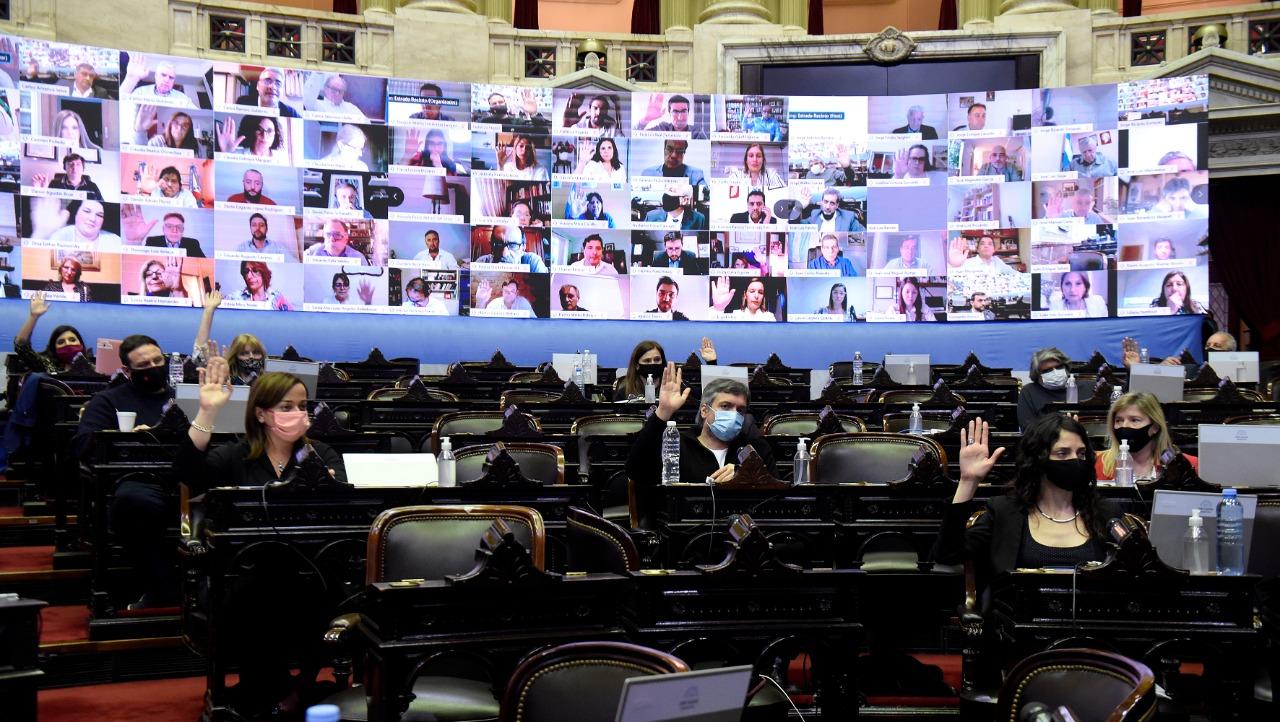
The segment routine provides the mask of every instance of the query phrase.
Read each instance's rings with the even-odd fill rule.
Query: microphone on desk
[[[1117,545],[1122,544],[1127,537],[1131,534],[1131,530],[1125,521],[1122,518],[1116,517],[1108,520],[1107,527],[1113,542]]]

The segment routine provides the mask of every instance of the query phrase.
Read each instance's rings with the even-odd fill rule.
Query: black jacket
[[[183,237],[180,241],[179,248],[186,251],[186,256],[190,258],[205,258],[206,256],[201,248],[197,239],[187,237]],[[162,248],[167,247],[167,242],[163,236],[151,236],[146,239],[145,246],[150,247]]]
[[[249,445],[244,439],[201,452],[184,435],[178,454],[175,467],[190,487],[193,494],[198,494],[213,486],[261,486],[287,478],[296,464],[292,456],[279,478],[265,454],[256,459],[248,459]],[[341,455],[322,442],[311,439],[310,444],[338,481],[346,483],[345,469]]]
[[[651,487],[659,485],[661,480],[661,441],[665,423],[655,414],[647,419],[644,426],[637,434],[626,464],[627,475],[640,487]],[[704,484],[706,478],[721,467],[711,451],[702,445],[694,430],[681,430],[681,483]],[[750,425],[744,425],[744,429],[729,445],[726,464],[732,463],[736,464],[739,452],[748,445],[754,448],[772,473],[774,466],[774,455],[769,445],[754,433]]]
[[[152,426],[157,423],[169,398],[168,389],[161,393],[143,394],[130,383],[125,383],[118,386],[108,388],[95,394],[85,406],[78,429],[72,441],[73,450],[81,460],[87,461],[92,448],[93,433],[102,430],[113,430],[118,428],[117,411],[131,411],[137,413],[135,424]]]

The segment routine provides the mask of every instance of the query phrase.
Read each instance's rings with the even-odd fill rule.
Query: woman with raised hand
[[[39,320],[50,308],[42,291],[32,295],[30,302],[30,313],[16,334],[13,343],[14,351],[29,369],[49,373],[54,373],[68,369],[77,355],[88,354],[81,334],[74,326],[63,324],[54,328],[50,335],[48,343],[42,352],[36,352],[31,345],[30,338]]]

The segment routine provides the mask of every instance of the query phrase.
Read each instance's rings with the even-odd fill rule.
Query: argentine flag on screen
[[[1070,132],[1062,135],[1062,152],[1060,164],[1060,169],[1064,171],[1071,169],[1072,154],[1073,150],[1072,138]]]

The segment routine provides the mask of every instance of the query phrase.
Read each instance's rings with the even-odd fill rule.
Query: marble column
[[[398,0],[359,0],[358,4],[358,8],[361,14],[371,11],[379,11],[394,14],[396,8],[399,3]]]
[[[400,5],[407,8],[446,12],[452,12],[470,14],[477,14],[479,10],[477,0],[400,0]],[[393,4],[395,0],[390,0]]]
[[[958,0],[957,13],[958,27],[962,29],[976,25],[988,25],[992,23],[994,15],[992,7],[997,0]]]
[[[707,6],[698,17],[698,23],[703,24],[766,24],[771,22],[768,10],[764,5],[763,0],[709,0]]]
[[[1093,15],[1106,17],[1109,16],[1119,16],[1121,8],[1121,0],[1085,0],[1083,7],[1090,10]]]
[[[1000,0],[997,15],[1029,14],[1033,13],[1066,11],[1079,9],[1073,0]]]
[[[513,16],[514,6],[512,0],[479,0],[484,3],[483,12],[489,20],[503,22],[509,25],[513,23]]]
[[[694,3],[690,0],[660,0],[660,22],[661,28],[664,33],[671,30],[691,30],[694,23],[693,11]]]
[[[784,31],[806,33],[808,32],[808,0],[779,0],[777,23],[783,26]]]

